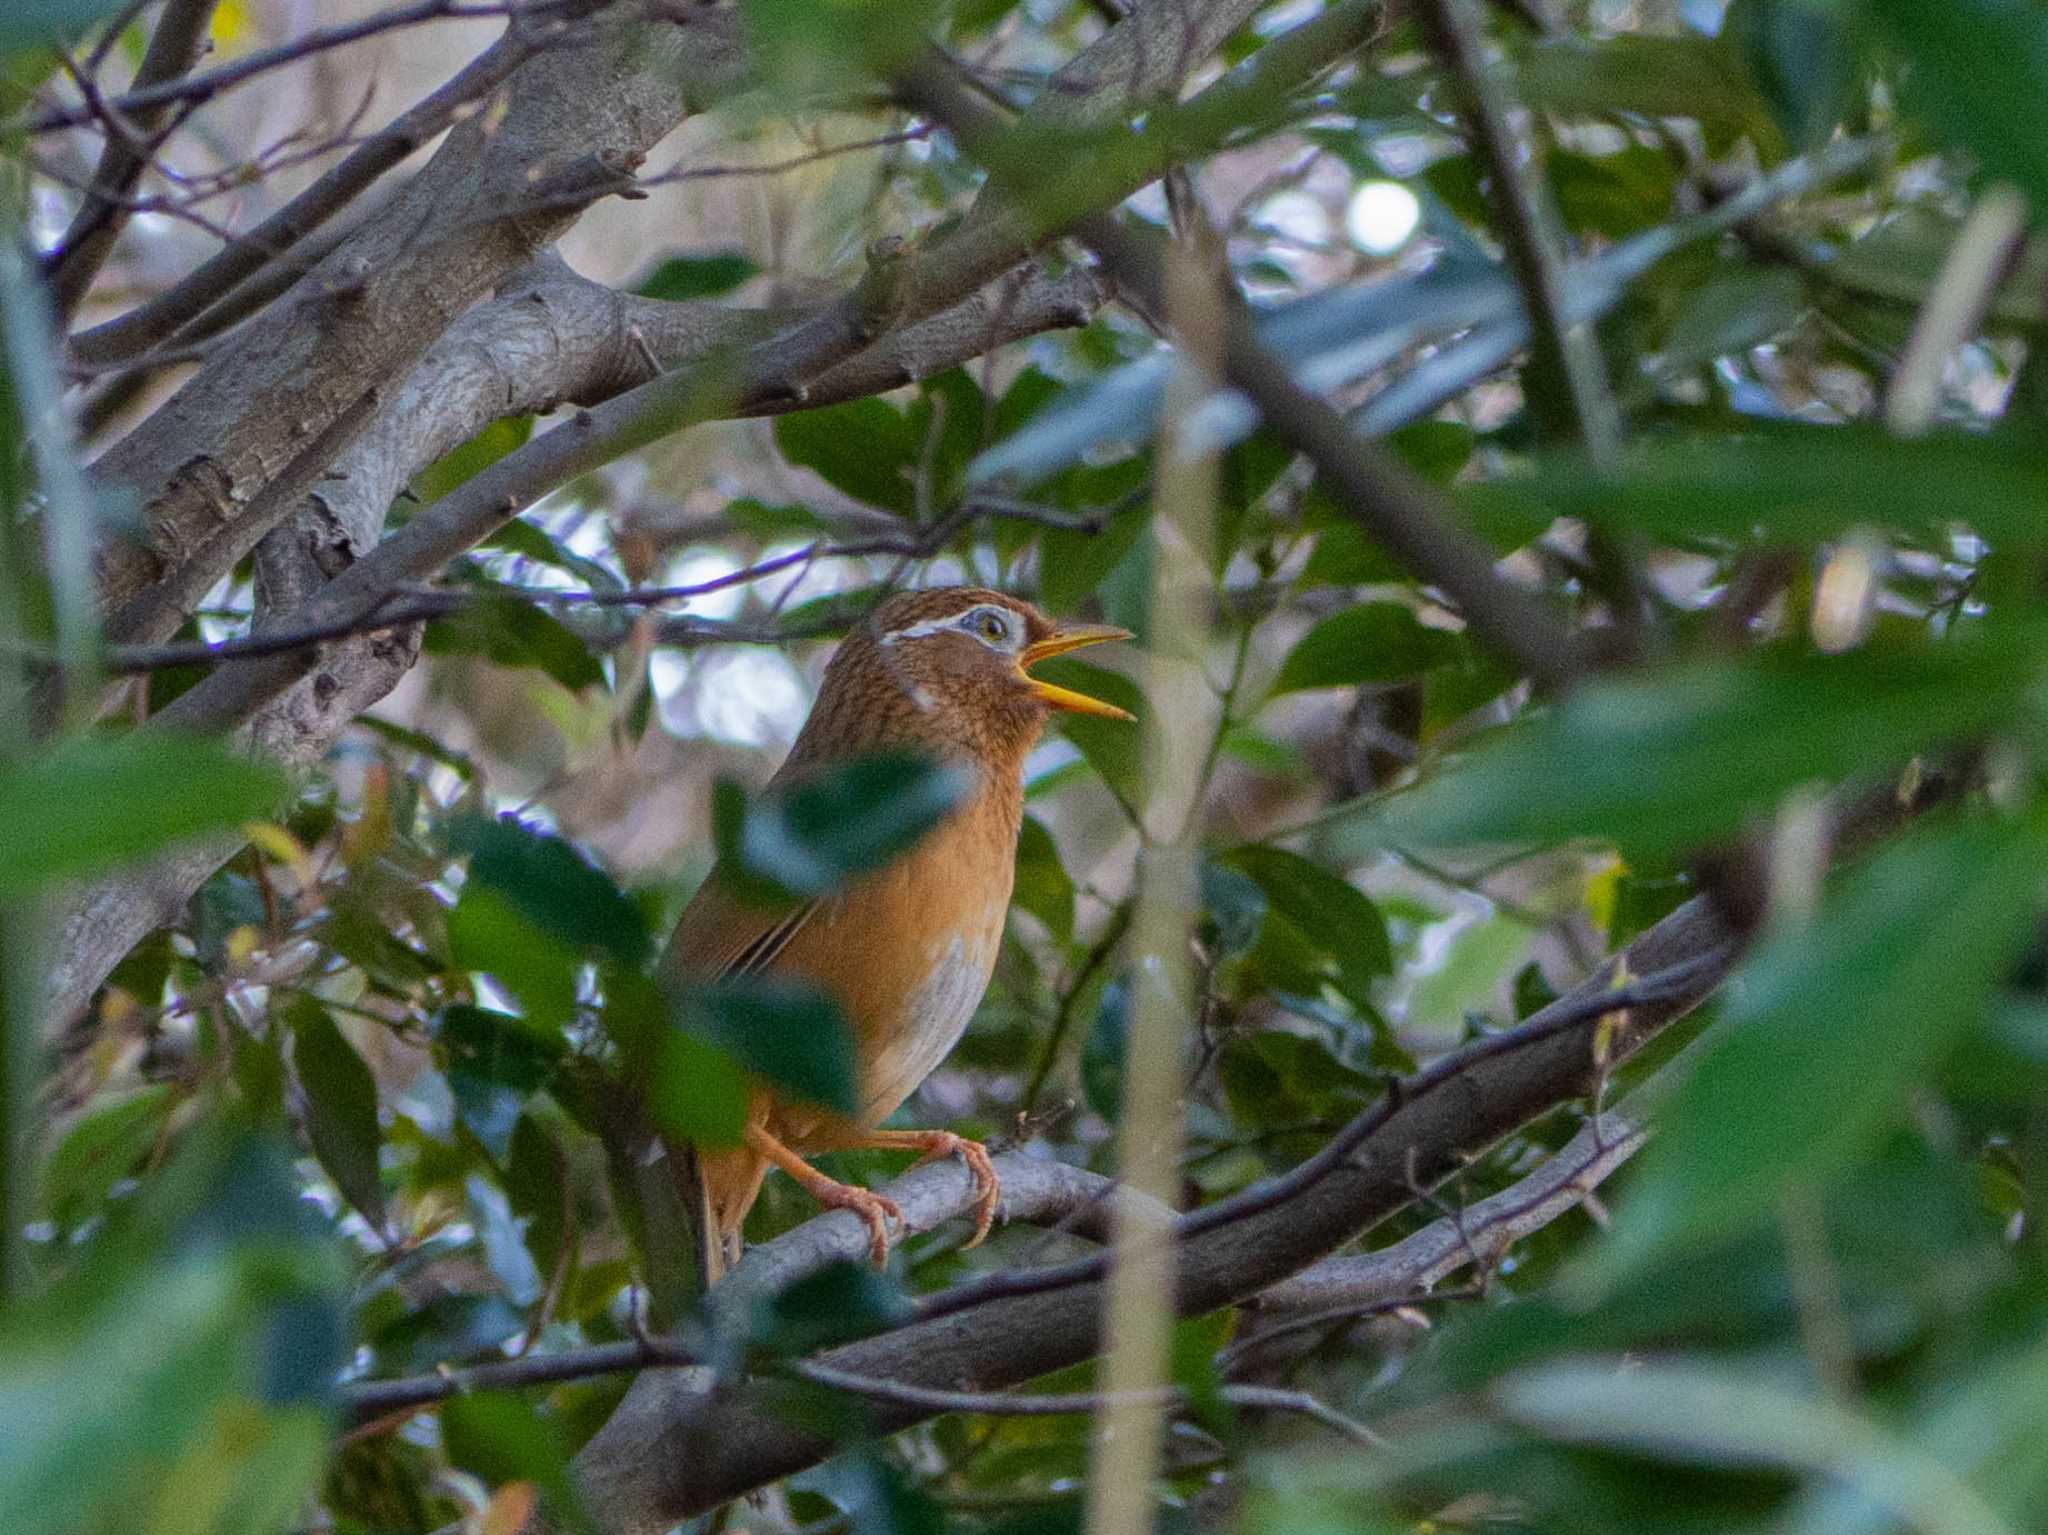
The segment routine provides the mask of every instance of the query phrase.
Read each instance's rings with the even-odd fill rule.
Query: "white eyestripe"
[[[1020,617],[1009,609],[992,604],[979,604],[958,615],[927,619],[883,634],[880,643],[887,645],[950,630],[958,630],[1005,654],[1015,653],[1021,648],[1023,636]],[[984,632],[985,620],[992,617],[1000,631],[1000,637]]]

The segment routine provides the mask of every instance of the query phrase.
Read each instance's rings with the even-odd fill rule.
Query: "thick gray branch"
[[[640,6],[620,6],[600,21],[595,45],[537,56],[512,75],[505,114],[481,114],[458,125],[422,172],[278,304],[252,321],[170,400],[95,466],[106,487],[135,495],[146,509],[146,540],[107,546],[99,570],[110,638],[119,641],[166,638],[184,618],[182,595],[208,587],[269,530],[248,508],[280,465],[345,411],[390,389],[442,332],[509,272],[532,260],[591,201],[619,188],[647,151],[705,95],[728,87],[740,63],[729,25],[717,13],[693,12],[682,22],[646,19]]]
[[[1592,1048],[1599,1021],[1592,1019],[1516,1050],[1493,1054],[1397,1110],[1352,1158],[1298,1196],[1193,1238],[1179,1252],[1177,1310],[1193,1316],[1249,1297],[1303,1270],[1459,1171],[1471,1158],[1542,1113],[1590,1090],[1602,1074]],[[778,1412],[780,1393],[771,1383],[750,1383],[710,1393],[688,1372],[646,1371],[578,1459],[590,1499],[608,1535],[647,1535],[825,1458],[835,1446]],[[997,1390],[1092,1357],[1099,1349],[1100,1285],[1088,1282],[1049,1292],[1000,1299],[830,1352],[825,1362],[859,1375],[951,1390]],[[1629,974],[1645,974],[1725,955],[1699,966],[1696,990],[1670,1002],[1637,1008],[1610,1037],[1609,1066],[1697,1004],[1732,965],[1739,938],[1706,902],[1695,900],[1638,939],[1627,952]],[[834,1215],[803,1227],[809,1254],[858,1261],[865,1238],[853,1217]],[[1611,987],[1612,967],[1607,967],[1554,1006],[1579,1007]],[[893,1430],[930,1415],[918,1408],[876,1405],[875,1426]],[[933,1168],[914,1179],[953,1178],[961,1209],[967,1202],[967,1179],[952,1168]],[[921,1219],[929,1219],[924,1183],[906,1179],[891,1195],[918,1194]],[[1541,1034],[1545,1015],[1540,1012],[1523,1027]]]

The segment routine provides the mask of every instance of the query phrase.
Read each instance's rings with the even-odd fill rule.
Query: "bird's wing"
[[[680,917],[661,966],[672,976],[701,982],[762,973],[770,967],[822,903],[815,900],[788,910],[761,909],[742,902],[715,867]],[[698,1297],[721,1276],[729,1260],[711,1211],[706,1180],[696,1149],[687,1143],[669,1142],[663,1160],[668,1175],[665,1186],[652,1200],[662,1215],[642,1218],[650,1226],[656,1219],[668,1228],[660,1239],[648,1232],[649,1261],[658,1262],[657,1251],[671,1255],[664,1267],[678,1268],[677,1258],[690,1262],[690,1272],[670,1275],[671,1281],[689,1281]],[[643,1187],[643,1206],[655,1192]]]
[[[672,973],[701,981],[761,973],[769,967],[822,903],[815,900],[786,911],[756,908],[741,902],[715,868],[680,916],[664,965]]]

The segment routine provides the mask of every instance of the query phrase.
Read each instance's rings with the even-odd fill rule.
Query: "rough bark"
[[[1608,1036],[1605,1061],[1594,1058],[1598,1017],[1485,1060],[1398,1109],[1345,1164],[1291,1199],[1187,1240],[1178,1255],[1176,1309],[1188,1317],[1246,1299],[1300,1272],[1408,1205],[1530,1120],[1589,1091],[1606,1071],[1699,1003],[1734,965],[1742,938],[1705,900],[1695,900],[1640,937],[1626,952],[1627,973],[1639,976],[1703,960],[1685,996],[1636,1010]],[[607,1535],[648,1535],[827,1458],[837,1447],[787,1412],[789,1387],[778,1381],[748,1380],[709,1390],[702,1370],[644,1370],[612,1417],[577,1457],[586,1496]],[[829,1352],[823,1361],[857,1375],[951,1390],[998,1390],[1092,1357],[1099,1349],[1100,1284],[1084,1283],[1045,1293],[1002,1298]],[[748,1257],[726,1283],[760,1286],[771,1269],[778,1284],[832,1260],[858,1261],[867,1238],[855,1217],[835,1213]],[[965,1209],[971,1194],[965,1173],[937,1166],[912,1175],[890,1188],[918,1229]],[[1540,1035],[1548,1012],[1581,1005],[1613,985],[1611,964],[1522,1027]],[[876,1433],[905,1428],[930,1412],[875,1401],[868,1420]]]
[[[277,472],[346,410],[386,394],[445,329],[509,273],[529,263],[591,202],[622,187],[643,156],[698,103],[731,86],[741,61],[726,15],[688,11],[682,20],[652,19],[641,6],[618,6],[602,19],[595,44],[529,59],[507,82],[504,113],[485,111],[458,125],[422,172],[271,309],[251,322],[168,401],[94,466],[103,485],[140,501],[147,531],[142,541],[109,544],[101,553],[100,578],[110,640],[159,640],[173,632],[193,603],[292,508],[275,508],[266,523],[249,511]]]

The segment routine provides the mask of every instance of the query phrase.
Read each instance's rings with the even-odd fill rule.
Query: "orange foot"
[[[866,1149],[917,1149],[921,1154],[914,1166],[957,1154],[969,1170],[977,1191],[975,1232],[965,1248],[977,1247],[990,1233],[1000,1199],[1000,1183],[985,1145],[944,1130],[876,1130],[865,1133],[855,1144]]]
[[[902,1213],[895,1201],[860,1187],[842,1183],[825,1176],[761,1127],[751,1125],[746,1132],[746,1142],[754,1151],[785,1171],[825,1209],[848,1209],[863,1219],[869,1230],[871,1259],[877,1267],[886,1267],[889,1248],[888,1220],[894,1220],[900,1228],[905,1223]]]

